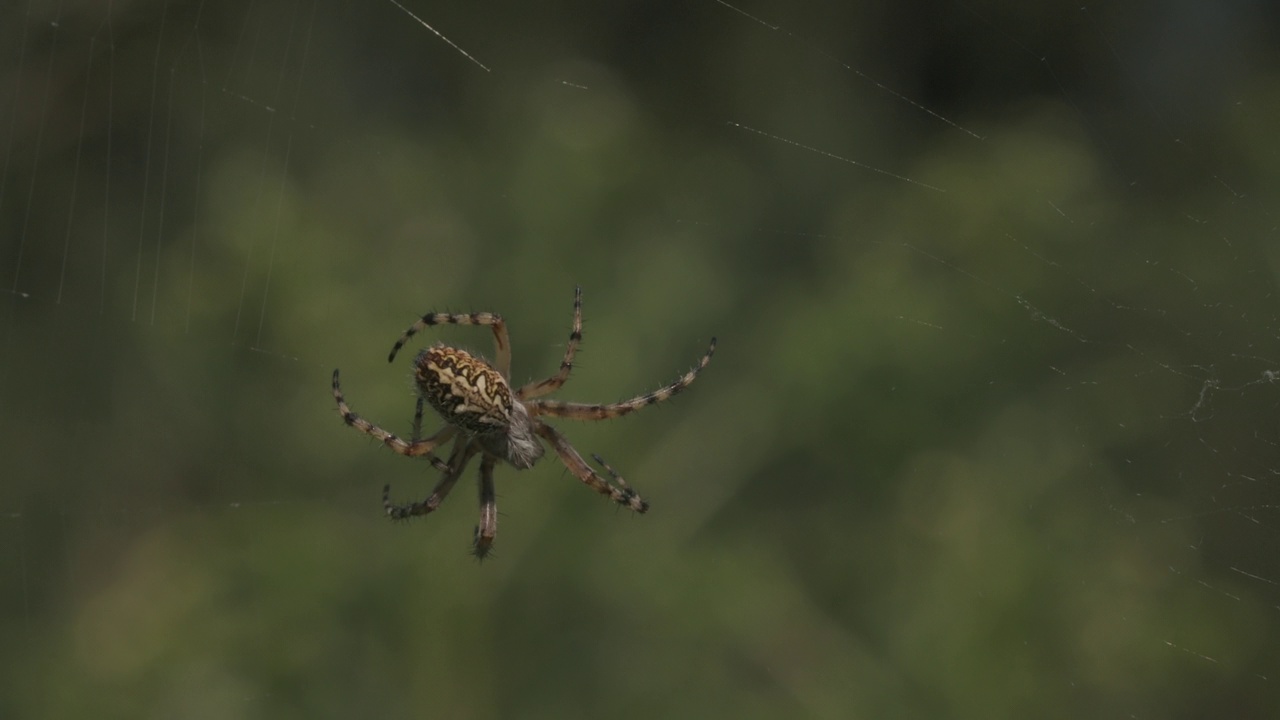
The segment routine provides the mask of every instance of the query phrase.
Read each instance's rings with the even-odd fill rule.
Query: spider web
[[[416,715],[429,706],[441,716],[1270,717],[1280,700],[1280,456],[1274,129],[1280,118],[1276,12],[1251,3],[1151,7],[955,3],[787,7],[723,2],[548,6],[305,1],[78,3],[32,0],[0,8],[0,400],[4,482],[0,484],[0,716]],[[338,366],[354,409],[401,433],[414,411],[404,363],[385,365],[389,345],[424,310],[500,310],[512,327],[516,381],[554,372],[567,334],[573,285],[583,285],[586,341],[562,398],[612,401],[677,377],[716,334],[721,348],[705,375],[669,406],[614,423],[562,427],[584,453],[601,452],[655,508],[631,523],[550,461],[526,473],[500,467],[498,558],[477,568],[466,556],[476,502],[461,488],[429,519],[403,528],[379,517],[382,483],[400,497],[426,496],[432,471],[375,447],[336,421],[327,377]],[[488,352],[488,334],[445,329],[432,338]]]

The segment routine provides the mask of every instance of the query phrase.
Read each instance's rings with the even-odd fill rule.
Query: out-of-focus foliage
[[[707,3],[409,5],[491,71],[483,70],[389,3],[28,3],[0,10],[0,119],[6,156],[0,203],[0,421],[0,717],[832,717],[1264,717],[1278,706],[1274,398],[1258,379],[1275,353],[1273,188],[1280,103],[1274,27],[1241,7],[1200,9],[1201,19],[1062,4],[838,4],[794,8]],[[339,423],[327,385],[336,365],[356,411],[405,434],[414,411],[405,358],[388,367],[385,352],[416,315],[431,309],[497,309],[511,324],[516,382],[555,371],[564,345],[574,285],[585,288],[586,339],[565,399],[614,400],[676,378],[718,334],[720,351],[700,381],[667,406],[603,425],[563,424],[577,447],[607,457],[654,506],[644,518],[617,511],[554,463],[498,473],[501,519],[495,560],[478,565],[466,554],[476,514],[471,475],[428,520],[393,526],[382,517],[378,491],[422,498],[435,480],[429,466],[390,454]],[[456,328],[428,336],[489,352],[487,332]]]

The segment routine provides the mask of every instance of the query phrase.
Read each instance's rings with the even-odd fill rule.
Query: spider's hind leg
[[[414,335],[428,327],[443,324],[488,326],[492,329],[496,348],[495,367],[505,379],[510,377],[511,349],[509,335],[505,322],[500,314],[488,312],[477,312],[464,314],[446,313],[429,313],[424,315],[406,330],[396,342],[389,354],[388,361],[393,361],[398,353]]]
[[[400,504],[393,503],[390,498],[390,484],[384,486],[383,503],[385,514],[392,519],[398,520],[431,513],[440,506],[458,480],[470,459],[480,448],[460,438],[456,443],[448,465],[448,470],[437,484],[430,496],[419,502]]]
[[[415,412],[412,427],[412,440],[411,444],[416,445],[421,441],[422,423],[425,400],[420,394],[417,399]],[[427,453],[426,457],[431,464],[439,470],[447,473],[450,467],[432,453]],[[440,437],[439,432],[433,441]],[[452,432],[446,438],[452,435]],[[446,427],[445,430],[450,429]]]
[[[447,471],[448,466],[432,454],[432,450],[451,439],[456,432],[456,428],[447,425],[432,436],[424,440],[419,439],[421,420],[421,404],[419,408],[419,413],[415,418],[413,442],[407,442],[358,415],[347,404],[340,385],[339,369],[335,369],[332,378],[332,391],[339,413],[346,424],[375,439],[396,453],[410,457],[426,457],[438,470]]]

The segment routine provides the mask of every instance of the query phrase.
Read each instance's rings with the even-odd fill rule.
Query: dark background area
[[[1271,717],[1279,702],[1280,512],[1276,207],[1280,72],[1276,10],[1265,4],[749,3],[405,4],[467,56],[390,2],[28,2],[0,8],[0,717],[1187,717]],[[501,311],[512,329],[514,383],[554,373],[564,348],[575,284],[584,288],[585,341],[562,399],[607,402],[649,390],[682,374],[717,335],[718,355],[693,388],[667,404],[609,424],[561,423],[579,450],[604,455],[653,506],[642,518],[614,508],[549,459],[528,472],[500,466],[497,556],[479,565],[467,554],[476,512],[473,469],[435,515],[403,525],[382,517],[381,485],[403,499],[425,498],[437,476],[426,463],[396,456],[340,423],[328,386],[334,366],[356,411],[407,435],[414,406],[407,359],[384,360],[397,335],[426,310]],[[488,354],[487,331],[447,327],[414,344],[440,340]]]

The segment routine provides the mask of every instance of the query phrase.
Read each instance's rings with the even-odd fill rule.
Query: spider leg
[[[614,484],[623,491],[624,495],[637,499],[644,509],[639,512],[645,512],[648,508],[648,502],[639,499],[638,495],[630,487],[623,477],[598,454],[592,454],[593,460],[605,470],[609,475]]]
[[[549,442],[569,471],[587,485],[601,494],[606,495],[615,502],[639,513],[647,512],[649,506],[647,502],[640,498],[620,476],[596,455],[596,459],[606,470],[615,483],[612,485],[592,469],[560,432],[550,425],[542,421],[536,421],[536,432]]]
[[[388,362],[393,361],[397,354],[415,334],[430,326],[445,324],[488,326],[492,328],[496,349],[495,368],[507,379],[510,374],[511,352],[509,335],[504,321],[500,314],[485,312],[478,312],[469,314],[429,313],[424,315],[406,330],[396,342],[388,357]]]
[[[542,415],[579,420],[602,420],[614,418],[629,414],[647,406],[664,401],[683,390],[695,381],[698,375],[709,363],[716,348],[716,339],[712,338],[708,349],[696,366],[675,381],[652,392],[619,402],[610,404],[599,404],[579,403],[550,400],[530,400],[524,403],[532,416]]]
[[[537,398],[548,394],[558,389],[566,382],[573,366],[573,361],[582,336],[582,320],[581,287],[576,287],[575,292],[572,329],[559,370],[556,375],[540,381],[528,383],[517,390],[517,397],[524,399]]]
[[[390,485],[385,485],[383,493],[383,506],[387,516],[396,520],[427,514],[437,509],[456,483],[472,456],[480,449],[478,445],[461,438],[456,442],[448,464],[448,469],[444,476],[425,500],[415,503],[395,504],[390,501]]]
[[[416,443],[421,440],[422,420],[424,413],[425,400],[423,396],[419,395],[416,402],[414,418],[413,417],[411,443]]]
[[[496,534],[497,519],[496,496],[493,474],[496,457],[486,453],[481,460],[479,498],[480,496],[480,521],[475,530],[473,553],[478,559],[482,560],[490,553]]]
[[[420,432],[422,404],[419,399],[418,412],[415,416],[414,441],[408,442],[368,421],[353,412],[345,401],[339,382],[339,370],[335,369],[332,382],[333,394],[343,421],[348,425],[376,439],[396,453],[411,457],[426,457],[436,468],[446,472],[450,469],[448,465],[432,454],[432,450],[446,442],[457,432],[455,427],[448,425],[430,437],[424,440],[417,439]]]

